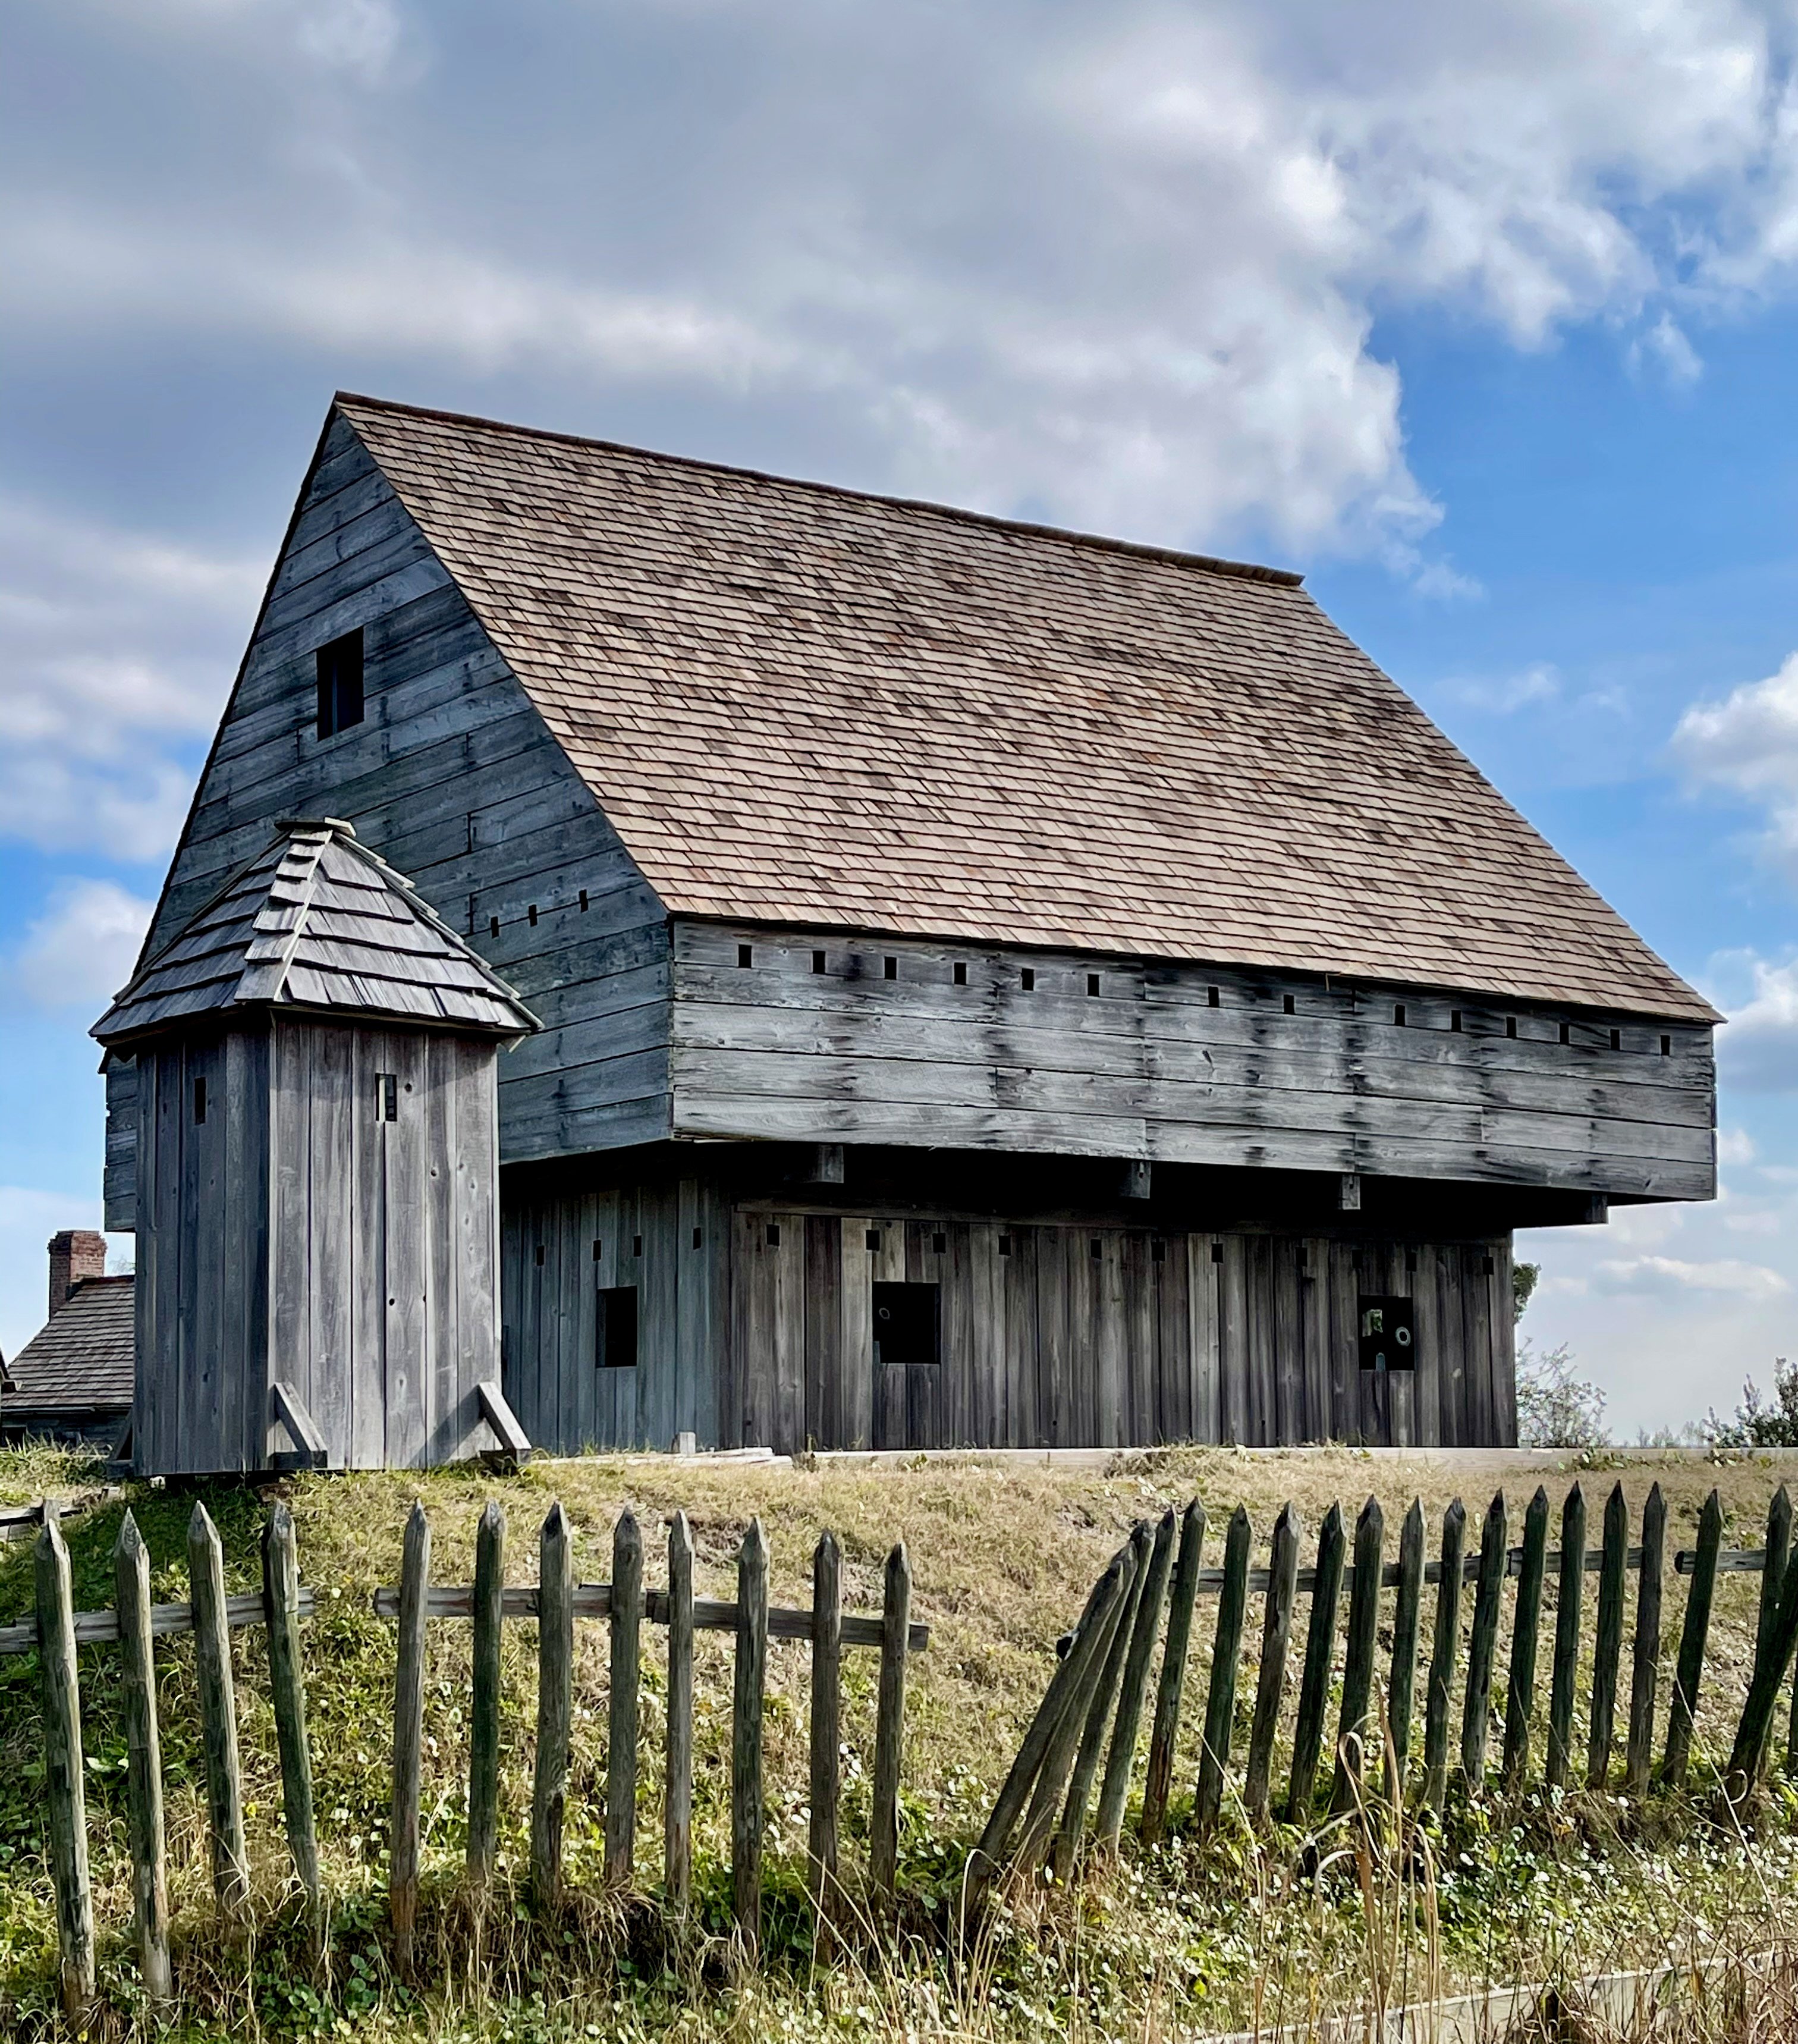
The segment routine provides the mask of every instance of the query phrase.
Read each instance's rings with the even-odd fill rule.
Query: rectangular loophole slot
[[[377,1121],[398,1122],[398,1078],[394,1074],[378,1074],[375,1075],[375,1118]]]
[[[877,1252],[881,1249],[882,1239],[882,1233],[878,1229],[869,1229],[865,1231],[865,1248],[870,1252]]]
[[[897,956],[887,955],[883,958],[883,976],[886,980],[890,981],[896,980],[898,975],[898,961]]]
[[[940,1231],[932,1234],[932,1253],[939,1256],[947,1254],[947,1239],[945,1233]]]
[[[1207,989],[1207,1005],[1213,1009],[1220,1007],[1220,989],[1216,986],[1209,986]]]
[[[602,1239],[595,1238],[592,1244],[592,1260],[597,1264],[602,1260]]]
[[[1404,1004],[1397,1004],[1394,1008],[1393,1015],[1394,1026],[1402,1028],[1407,1026],[1407,1011]]]
[[[697,1227],[693,1229],[691,1235],[691,1247],[695,1251],[700,1250],[703,1245],[703,1230]]]
[[[578,907],[580,912],[588,912],[590,904],[588,889],[582,889],[578,891]]]
[[[1558,1026],[1558,1041],[1562,1046],[1569,1045],[1571,1040],[1570,1025],[1567,1021],[1562,1021]]]
[[[1495,1272],[1495,1262],[1493,1257],[1489,1254],[1482,1257],[1481,1266],[1481,1275],[1489,1276],[1493,1275]]]
[[[814,950],[812,954],[812,970],[814,974],[824,974],[827,969],[827,953],[822,950]]]
[[[1517,1020],[1515,1016],[1506,1017],[1506,1035],[1508,1039],[1516,1039],[1517,1035]]]
[[[1664,1034],[1660,1037],[1660,1055],[1664,1058],[1670,1056],[1672,1047],[1672,1040],[1670,1035]]]
[[[1089,1246],[1089,1254],[1092,1258],[1096,1259],[1102,1258],[1104,1245],[1101,1238],[1092,1238]]]
[[[489,920],[490,936],[496,939],[500,933],[500,919],[496,916],[490,916]]]
[[[1415,1274],[1418,1268],[1418,1260],[1417,1253],[1414,1251],[1406,1251],[1405,1260],[1405,1269],[1408,1274]]]
[[[606,1370],[635,1368],[638,1359],[638,1296],[636,1286],[602,1287],[597,1293],[598,1309],[596,1314],[597,1366]]]
[[[939,1287],[935,1283],[876,1282],[872,1286],[874,1358],[876,1366],[935,1366],[940,1364]]]
[[[317,697],[317,736],[321,741],[360,723],[365,714],[363,633],[359,628],[319,647],[315,656]]]
[[[1034,969],[1023,968],[1020,972],[1020,982],[1021,990],[1028,992],[1035,990],[1036,976]]]
[[[640,1233],[632,1237],[632,1256],[640,1258],[644,1252],[644,1238]]]
[[[953,983],[958,986],[966,986],[967,982],[967,967],[965,962],[957,962],[953,966]]]
[[[1012,1254],[1012,1240],[1011,1236],[1002,1235],[998,1239],[997,1251],[1000,1256],[1008,1258]]]
[[[1283,1012],[1289,1016],[1295,1014],[1295,997],[1289,993],[1283,997]]]
[[[1221,1263],[1224,1259],[1224,1247],[1220,1242],[1214,1242],[1211,1246],[1211,1260],[1215,1263]]]
[[[750,944],[740,943],[737,947],[736,962],[739,968],[748,968],[753,966],[753,948]]]
[[[527,918],[529,927],[536,928],[539,918],[538,905],[533,903],[528,905],[527,912]]]
[[[769,1224],[766,1230],[766,1243],[769,1247],[779,1247],[781,1241],[781,1230],[778,1224]]]
[[[1613,1051],[1621,1051],[1622,1047],[1622,1033],[1620,1028],[1612,1028],[1609,1032],[1610,1047]]]
[[[545,1248],[544,1244],[537,1243],[535,1248],[535,1262],[536,1267],[542,1268],[545,1262]]]
[[[1097,997],[1101,993],[1101,975],[1096,973],[1089,973],[1086,978],[1086,991],[1089,997]]]
[[[1164,1240],[1157,1239],[1151,1241],[1151,1253],[1152,1262],[1158,1264],[1166,1262],[1166,1244]]]
[[[1454,1033],[1462,1033],[1462,1011],[1457,1009],[1450,1011],[1450,1031]]]

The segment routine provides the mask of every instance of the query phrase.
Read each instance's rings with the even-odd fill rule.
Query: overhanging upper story
[[[1715,1190],[1712,1013],[1311,601],[1296,578],[352,398],[333,407],[194,801],[148,943],[161,944],[286,816],[341,816],[497,970],[544,1027],[501,1059],[501,1135],[508,1162],[676,1140],[804,1141],[1059,1154],[1563,1189],[1616,1199],[1708,1197]],[[129,1226],[131,1162],[117,1128],[109,1136],[109,1224]],[[122,1102],[132,1074],[116,1058],[108,1078]]]

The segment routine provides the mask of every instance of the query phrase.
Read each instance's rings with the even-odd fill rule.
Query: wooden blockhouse
[[[1714,1015],[1284,574],[344,395],[333,405],[164,889],[138,979],[108,1020],[108,1224],[140,1235],[139,1454],[147,1468],[252,1465],[263,1450],[267,1382],[343,1386],[339,1460],[428,1460],[481,1444],[467,1389],[488,1368],[484,1303],[391,1307],[367,1260],[373,1212],[354,1201],[380,1058],[357,1032],[398,1031],[421,1070],[448,1044],[497,1090],[498,1285],[505,1399],[538,1444],[890,1447],[1320,1439],[1497,1444],[1513,1439],[1512,1230],[1602,1221],[1612,1204],[1714,1196]],[[195,1012],[145,997],[221,909],[313,853],[383,880],[480,985],[480,1017],[261,998]],[[202,1058],[244,1114],[244,1148],[281,1196],[285,1112],[343,1130],[305,1153],[332,1222],[245,1221],[172,1130]],[[495,1170],[456,1114],[419,1128],[417,1166],[477,1206]],[[221,1258],[249,1289],[213,1327]]]

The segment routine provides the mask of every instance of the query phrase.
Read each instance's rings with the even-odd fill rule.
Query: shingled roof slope
[[[129,1408],[134,1395],[134,1279],[126,1276],[90,1278],[78,1285],[45,1324],[6,1366],[13,1389],[0,1398],[0,1409],[7,1417],[106,1412]]]
[[[109,1043],[209,1012],[266,1004],[517,1035],[538,1026],[503,981],[425,903],[407,879],[355,840],[349,824],[328,820],[283,824],[269,847],[235,874],[167,944],[147,959],[90,1033]]]
[[[1646,946],[1289,576],[359,398],[337,400],[670,910],[688,914],[1281,967],[1712,1020],[1715,1012]]]

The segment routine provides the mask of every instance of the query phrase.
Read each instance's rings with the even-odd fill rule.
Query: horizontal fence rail
[[[475,1586],[432,1586],[427,1593],[425,1615],[431,1619],[470,1618],[475,1615]],[[770,1607],[766,1616],[769,1638],[809,1642],[813,1637],[814,1613],[801,1608]],[[691,1624],[695,1631],[736,1631],[741,1616],[736,1603],[694,1598],[691,1602]],[[841,1645],[878,1648],[884,1644],[884,1620],[878,1616],[844,1614],[839,1620]],[[575,1616],[610,1619],[616,1608],[610,1584],[576,1585],[571,1596]],[[539,1592],[534,1588],[523,1585],[503,1590],[500,1616],[505,1619],[536,1619],[539,1614]],[[638,1616],[664,1627],[671,1622],[669,1593],[650,1589],[638,1600]],[[393,1620],[400,1616],[402,1591],[385,1587],[374,1593],[371,1605],[377,1617]],[[931,1641],[928,1627],[913,1623],[908,1627],[908,1650],[914,1654],[926,1651]],[[94,1633],[96,1639],[117,1635]]]
[[[115,1609],[72,1614],[74,1639],[77,1646],[116,1643],[121,1639],[118,1612]],[[189,1602],[152,1604],[149,1608],[149,1633],[156,1639],[190,1634],[194,1629],[194,1606]],[[266,1620],[263,1595],[253,1593],[229,1596],[225,1602],[225,1623],[233,1630],[264,1623]],[[33,1619],[0,1627],[0,1658],[35,1652],[40,1646],[40,1625]],[[304,1585],[298,1590],[297,1615],[304,1618],[314,1616],[314,1592]]]

